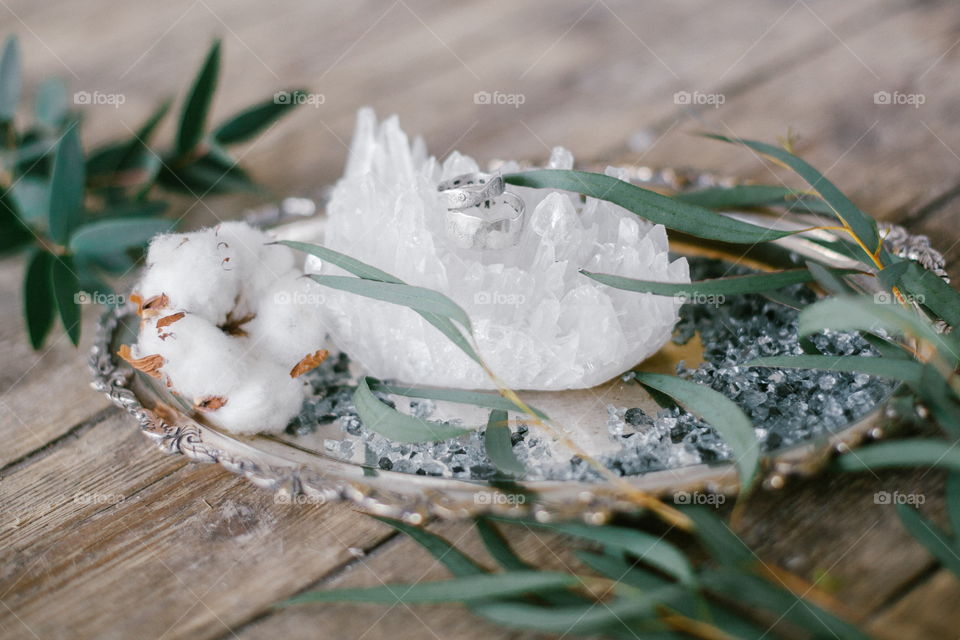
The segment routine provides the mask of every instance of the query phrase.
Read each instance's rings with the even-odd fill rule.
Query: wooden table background
[[[214,114],[219,118],[285,87],[306,85],[326,98],[320,108],[305,107],[241,151],[256,177],[279,193],[302,193],[335,180],[342,170],[357,106],[372,104],[381,115],[398,113],[407,131],[422,133],[435,154],[458,148],[483,160],[501,157],[544,158],[552,145],[565,145],[585,160],[621,157],[651,165],[696,167],[769,182],[788,178],[745,151],[688,135],[704,129],[770,140],[796,133],[797,149],[873,214],[930,236],[958,269],[960,169],[960,6],[950,0],[751,0],[737,3],[604,1],[378,2],[179,0],[152,2],[0,0],[0,33],[19,33],[25,57],[28,96],[46,75],[64,76],[72,90],[123,94],[123,106],[88,106],[83,136],[88,144],[128,134],[160,99],[183,91],[214,34],[225,40],[225,70]],[[460,606],[320,605],[273,611],[271,604],[304,589],[440,578],[446,574],[423,551],[347,505],[277,505],[271,496],[221,469],[162,455],[138,433],[134,423],[88,387],[86,356],[96,312],[87,308],[80,352],[57,335],[39,354],[29,350],[21,323],[22,259],[0,260],[0,441],[0,636],[7,638],[498,638],[518,635],[476,620]],[[880,638],[956,638],[960,624],[960,585],[905,533],[891,507],[874,505],[875,490],[921,493],[931,514],[943,506],[941,474],[923,471],[861,476],[825,476],[752,497],[740,530],[761,557],[833,589],[864,626]],[[194,222],[233,217],[247,201],[212,199],[192,208]],[[518,544],[530,558],[557,563],[548,538],[518,534]],[[722,95],[723,105],[682,106],[673,99],[676,91]],[[477,91],[523,94],[521,106],[475,104]],[[923,105],[875,104],[877,91],[923,95]],[[443,524],[434,528],[477,549],[468,526]]]

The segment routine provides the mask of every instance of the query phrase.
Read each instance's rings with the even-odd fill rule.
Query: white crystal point
[[[446,211],[436,191],[439,181],[480,169],[472,158],[454,152],[441,164],[427,154],[420,140],[411,145],[394,116],[378,124],[372,109],[360,110],[346,173],[335,188],[328,209],[325,245],[393,274],[409,284],[437,290],[455,300],[470,316],[480,355],[504,382],[514,389],[551,390],[593,387],[623,372],[657,351],[670,337],[681,303],[673,298],[615,290],[585,277],[579,269],[663,282],[689,283],[686,260],[669,261],[666,231],[607,201],[581,198],[568,192],[507,187],[525,201],[527,221],[519,243],[509,249],[480,251],[457,248],[446,239],[444,221]],[[335,343],[376,377],[415,384],[478,389],[494,386],[480,368],[436,329],[410,309],[328,289],[323,296],[324,319]],[[567,170],[574,165],[571,152],[556,147],[548,167]],[[335,267],[311,258],[306,269],[324,273],[343,274]],[[506,162],[501,171],[514,171],[517,165]],[[620,178],[617,168],[607,172]]]

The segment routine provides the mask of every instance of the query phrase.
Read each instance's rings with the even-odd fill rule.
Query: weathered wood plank
[[[872,635],[881,640],[896,640],[909,637],[936,640],[957,638],[957,618],[952,613],[960,599],[960,583],[955,575],[946,570],[940,569],[928,580],[918,586],[895,604],[871,621],[867,628]]]

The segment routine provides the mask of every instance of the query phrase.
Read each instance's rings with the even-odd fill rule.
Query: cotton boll
[[[169,308],[188,309],[215,324],[222,324],[233,309],[239,292],[240,282],[227,261],[215,236],[209,229],[187,234],[171,234],[159,236],[152,241],[147,256],[147,270],[138,288],[139,293],[145,300],[164,294],[169,298]]]
[[[307,355],[322,348],[325,340],[326,329],[322,321],[321,306],[324,301],[325,290],[321,286],[294,270],[278,280],[260,297],[255,318],[249,323],[247,330],[251,340],[273,360],[291,369]]]
[[[204,412],[204,416],[212,423],[235,433],[280,433],[298,412],[304,399],[306,387],[303,382],[290,378],[287,372],[280,365],[260,362],[256,368],[250,370],[241,385],[232,391],[225,404],[216,410]]]

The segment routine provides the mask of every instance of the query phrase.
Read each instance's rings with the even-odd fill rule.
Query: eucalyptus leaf
[[[35,109],[35,116],[38,124],[52,131],[58,131],[63,124],[68,114],[68,106],[67,89],[63,81],[57,78],[52,78],[43,82],[38,88]]]
[[[630,562],[609,552],[604,553],[582,550],[575,550],[574,553],[579,560],[592,570],[616,582],[624,584],[643,591],[647,591],[662,588],[671,584],[669,581],[643,568],[636,563]]]
[[[281,101],[274,97],[251,107],[237,114],[216,128],[212,137],[219,143],[224,145],[242,142],[250,139],[285,115],[289,111],[302,103],[302,97],[306,95],[306,91],[301,89],[295,89],[284,92],[290,99]]]
[[[833,210],[836,216],[847,224],[871,252],[877,250],[880,245],[876,222],[855,206],[852,201],[810,164],[781,147],[762,142],[707,133],[706,137],[718,140],[742,145],[771,158],[789,167],[809,184]]]
[[[418,527],[399,520],[377,516],[371,516],[379,521],[407,535],[431,554],[455,576],[460,577],[488,573],[469,557],[444,538]]]
[[[2,57],[0,57],[0,123],[8,123],[12,121],[16,113],[19,103],[22,85],[19,45],[16,36],[10,34],[5,41]]]
[[[944,281],[941,277],[913,262],[909,262],[899,280],[905,290],[915,299],[941,319],[953,327],[960,327],[960,293]]]
[[[154,236],[171,230],[176,222],[165,219],[147,219],[136,217],[132,218],[112,218],[85,224],[78,229],[70,239],[69,247],[74,254],[93,256],[122,252],[128,249],[142,247]]]
[[[946,504],[948,518],[954,539],[960,539],[960,472],[953,472],[949,474],[946,487]]]
[[[922,516],[919,511],[905,504],[896,504],[895,507],[902,523],[910,535],[916,540],[935,558],[946,568],[960,578],[960,539],[953,537]]]
[[[192,152],[198,144],[202,141],[214,94],[217,86],[220,62],[221,44],[219,39],[214,41],[195,79],[182,109],[176,141],[176,152],[178,156],[185,156]]]
[[[689,507],[682,510],[694,523],[696,536],[700,543],[710,554],[713,559],[719,563],[736,567],[745,568],[757,562],[757,558],[750,549],[730,528],[724,521],[703,507]]]
[[[722,394],[708,387],[673,376],[641,372],[635,372],[634,376],[642,384],[668,395],[685,409],[711,425],[731,448],[740,477],[741,488],[746,491],[751,485],[759,463],[759,446],[751,422],[740,408],[731,400]]]
[[[50,181],[49,212],[48,228],[54,241],[61,245],[66,245],[72,232],[82,223],[85,186],[85,171],[84,158],[79,133],[79,125],[73,124],[64,134],[57,147]]]
[[[429,388],[412,387],[395,384],[391,385],[370,380],[370,390],[408,397],[423,399],[427,399],[473,405],[490,409],[506,411],[516,411],[517,407],[512,402],[497,394],[453,389]],[[543,420],[549,420],[548,415],[534,407],[530,407],[536,416]]]
[[[494,523],[484,518],[478,518],[475,522],[476,529],[488,553],[501,567],[508,571],[524,571],[532,569],[531,565],[522,560],[511,548],[506,539],[497,528]]]
[[[261,193],[260,189],[249,176],[236,162],[228,161],[208,153],[183,166],[176,166],[175,159],[169,158],[161,163],[157,177],[158,182],[167,189],[185,193],[200,198],[213,194],[238,193]]]
[[[845,372],[861,372],[874,376],[907,382],[913,384],[919,384],[923,370],[923,365],[917,362],[893,358],[858,356],[808,355],[766,356],[741,365],[747,367],[762,367],[812,369]]]
[[[281,606],[312,602],[331,602],[344,601],[389,604],[401,602],[407,604],[425,603],[468,602],[506,597],[544,590],[573,586],[579,581],[575,576],[565,573],[545,571],[513,571],[506,573],[474,575],[461,577],[443,581],[385,585],[366,588],[347,588],[328,591],[306,593],[284,601]]]
[[[937,440],[916,438],[907,440],[884,442],[859,448],[839,456],[833,463],[834,468],[841,471],[862,471],[886,468],[915,467],[936,467],[960,472],[960,449],[948,442]]]
[[[590,541],[611,548],[615,548],[634,555],[641,562],[657,569],[685,584],[695,584],[695,577],[689,561],[678,548],[661,537],[655,536],[639,530],[613,526],[593,526],[576,523],[561,523],[551,524],[525,520],[521,523],[528,527],[539,528]]]
[[[48,214],[50,193],[49,181],[29,176],[22,176],[11,187],[9,193],[18,212],[24,221],[34,224],[44,222]]]
[[[73,345],[78,346],[81,328],[81,310],[77,295],[80,291],[79,280],[70,257],[66,256],[56,256],[53,261],[51,273],[54,296],[61,323]]]
[[[29,259],[24,282],[23,294],[24,302],[25,322],[31,344],[35,350],[40,349],[47,334],[52,326],[56,312],[56,303],[54,298],[52,276],[53,255],[43,250],[36,250]]]
[[[780,206],[790,209],[818,213],[832,213],[832,209],[818,198],[812,198],[805,192],[785,187],[770,185],[737,185],[729,187],[715,187],[677,193],[672,197],[686,203],[711,209],[728,210],[759,207]]]
[[[366,428],[374,431],[394,441],[413,443],[448,440],[473,431],[447,424],[429,421],[404,414],[384,404],[371,392],[366,377],[360,381],[354,394],[354,400],[358,416]]]
[[[581,269],[581,273],[594,280],[618,289],[664,296],[675,296],[693,299],[709,296],[750,294],[774,290],[797,284],[809,282],[815,278],[807,269],[799,269],[776,272],[734,276],[686,283],[673,283],[646,281],[609,274],[594,273]],[[852,273],[850,269],[843,273]]]
[[[853,293],[853,289],[843,278],[844,273],[851,273],[851,271],[842,272],[838,270],[831,270],[816,262],[812,261],[806,261],[807,268],[817,283],[827,292],[831,294],[838,295],[849,294]]]
[[[495,467],[502,472],[519,477],[525,473],[525,467],[517,458],[513,451],[511,439],[511,432],[508,425],[508,415],[506,411],[498,410],[493,410],[490,414],[485,433],[484,441],[485,451]]]
[[[312,274],[310,278],[321,285],[389,303],[408,307],[414,311],[447,317],[461,325],[467,331],[471,330],[470,320],[461,307],[444,295],[430,289],[409,285],[375,281],[356,277]]]
[[[752,244],[769,241],[790,235],[795,232],[773,230],[730,218],[702,207],[698,207],[606,175],[579,171],[559,170],[536,170],[502,176],[504,181],[515,186],[566,190],[607,201],[620,206],[647,220],[696,237],[733,243]]]

